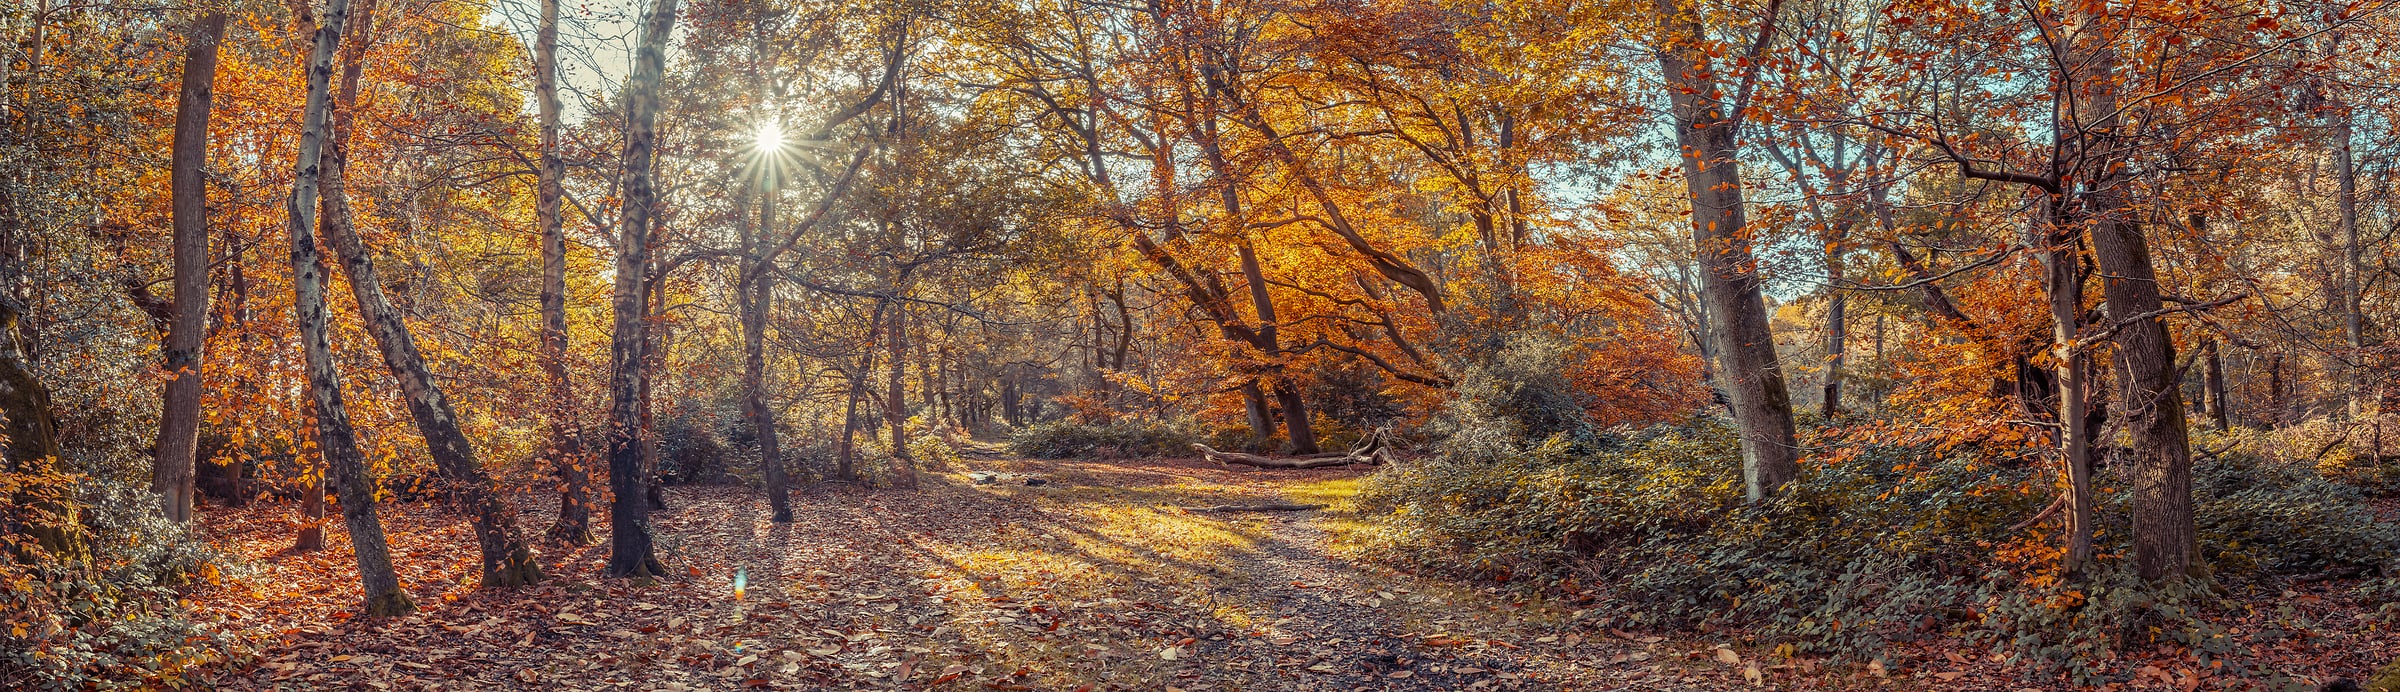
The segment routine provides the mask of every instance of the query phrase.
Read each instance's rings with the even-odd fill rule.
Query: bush
[[[1190,445],[1204,438],[1204,434],[1193,421],[1121,418],[1107,423],[1092,424],[1064,420],[1039,423],[1018,430],[1010,439],[1013,453],[1031,458],[1052,459],[1083,457],[1116,458],[1178,456],[1192,454]]]
[[[2100,497],[2102,559],[2076,582],[2056,578],[2056,522],[2016,529],[2051,500],[2053,480],[2045,465],[2010,463],[1965,444],[1955,449],[1850,444],[1856,455],[1814,466],[1771,501],[1753,505],[1742,502],[1738,448],[1732,430],[1716,419],[1651,428],[1623,440],[1577,444],[1558,434],[1539,444],[1514,444],[1487,424],[1459,426],[1434,458],[1384,469],[1369,479],[1358,506],[1381,525],[1370,553],[1468,576],[1558,592],[1588,605],[1586,616],[1602,626],[1730,630],[1797,650],[1851,657],[1875,657],[1889,643],[1940,633],[1963,634],[2061,667],[2083,680],[2097,673],[2083,666],[2131,646],[2170,640],[2219,654],[2231,643],[2206,617],[2216,585],[2202,582],[2143,585],[2126,564],[2126,497],[2121,490]],[[2247,578],[2385,564],[2400,542],[2395,526],[2374,521],[2358,492],[2298,467],[2246,458],[2204,460],[2195,471],[2202,547],[2226,578]],[[2131,484],[2109,477],[2099,485],[2117,490]]]
[[[2378,521],[2358,486],[2328,480],[2314,468],[2242,455],[2210,460],[2195,465],[2194,482],[2202,552],[2220,574],[2234,577],[2305,574],[2337,570],[2357,572],[2388,567],[2400,547],[2400,526]]]
[[[727,440],[729,431],[738,432],[747,460],[744,465],[755,465],[755,440],[749,432],[747,423],[736,413],[719,411],[711,408],[686,406],[677,408],[673,416],[662,417],[657,426],[659,463],[658,473],[668,484],[700,484],[736,482],[731,460],[738,452]]]
[[[86,534],[89,557],[79,563],[31,552],[18,535],[4,536],[8,555],[0,558],[0,666],[0,688],[78,690],[92,688],[179,686],[186,670],[228,656],[236,641],[200,621],[180,600],[183,590],[220,579],[230,560],[159,514],[156,496],[129,483],[54,475],[35,479],[26,474],[0,474],[9,477],[1,484],[0,505],[31,499],[47,502],[63,499],[64,492],[45,499],[38,490],[26,490],[28,482],[73,490],[72,505]]]

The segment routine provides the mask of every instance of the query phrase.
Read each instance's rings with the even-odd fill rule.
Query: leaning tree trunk
[[[539,302],[542,321],[539,358],[549,385],[546,394],[551,437],[549,454],[560,483],[560,510],[547,535],[552,540],[572,545],[592,543],[591,521],[590,471],[567,363],[568,339],[565,304],[567,255],[563,222],[563,181],[565,170],[559,151],[560,111],[557,80],[557,53],[559,0],[543,0],[536,42],[536,85],[539,113],[539,140],[540,156],[535,210],[541,233],[542,275]]]
[[[1275,397],[1282,412],[1286,438],[1294,454],[1315,454],[1320,448],[1306,402],[1295,383],[1284,374],[1282,365],[1275,365],[1267,387]],[[1237,246],[1237,254],[1260,325],[1256,331],[1257,346],[1270,360],[1280,360],[1282,353],[1277,329],[1278,315],[1263,275],[1263,269],[1254,250],[1246,241]],[[1239,209],[1228,207],[1230,213]]]
[[[626,143],[622,159],[624,206],[616,252],[614,310],[611,356],[611,426],[608,440],[612,497],[611,518],[611,551],[606,573],[612,577],[654,578],[664,575],[664,568],[655,557],[645,496],[639,383],[643,378],[649,232],[657,196],[652,179],[652,152],[655,145],[659,82],[662,78],[665,48],[674,25],[677,0],[659,0],[647,20],[627,90]]]
[[[219,46],[228,18],[223,11],[210,11],[191,24],[182,72],[171,157],[170,181],[173,235],[173,316],[163,360],[167,372],[159,434],[154,449],[153,487],[161,496],[166,516],[175,522],[190,522],[194,508],[194,481],[203,379],[203,351],[208,308],[209,239],[206,218],[206,168],[208,149],[208,129]]]
[[[1252,431],[1252,445],[1254,449],[1265,450],[1271,444],[1273,437],[1273,413],[1269,408],[1258,380],[1254,378],[1243,381],[1239,388],[1244,400],[1246,417]]]
[[[287,204],[295,293],[296,319],[307,377],[318,448],[339,490],[342,512],[349,530],[365,597],[364,610],[368,616],[397,616],[414,610],[414,604],[398,584],[382,528],[375,514],[375,488],[344,407],[339,376],[328,338],[325,287],[325,268],[313,234],[322,156],[332,102],[330,88],[333,60],[348,13],[348,0],[328,0],[307,69],[308,90],[293,190]]]
[[[789,502],[787,481],[781,456],[774,412],[768,403],[765,391],[766,365],[764,337],[766,315],[771,308],[772,284],[760,277],[745,288],[741,307],[745,346],[745,368],[743,379],[745,409],[759,446],[760,461],[775,522],[788,522],[793,520]]]
[[[1703,34],[1691,9],[1673,0],[1657,0],[1658,22],[1664,43],[1656,53],[1669,90],[1692,211],[1694,244],[1725,385],[1742,441],[1746,495],[1752,502],[1764,499],[1798,476],[1796,431],[1787,386],[1777,356],[1746,222],[1745,199],[1735,136],[1738,124],[1719,108],[1717,85],[1706,55],[1697,44]]]
[[[2171,339],[2163,321],[2154,315],[2163,305],[2146,244],[2139,227],[2128,220],[2097,218],[2092,229],[2095,258],[2100,270],[2110,318],[2122,325],[2113,338],[2121,374],[2120,412],[2130,433],[2133,456],[2134,540],[2137,571],[2146,579],[2155,580],[2198,574],[2204,570],[2197,560],[2197,543],[2187,422]]]
[[[344,49],[344,72],[332,140],[324,161],[322,232],[336,249],[356,303],[385,364],[399,384],[412,418],[445,482],[444,492],[466,515],[476,535],[481,556],[481,584],[487,588],[529,585],[541,581],[540,567],[516,525],[513,509],[501,499],[460,426],[453,406],[435,380],[399,310],[382,291],[373,258],[355,228],[344,181],[348,139],[355,110],[364,49],[372,35],[376,0],[365,0],[359,7],[354,41]]]

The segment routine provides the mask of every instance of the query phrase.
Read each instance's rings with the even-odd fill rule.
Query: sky
[[[595,106],[615,93],[630,70],[639,14],[651,4],[644,0],[561,0],[559,52],[561,83],[562,119],[571,124],[590,116]],[[517,37],[530,51],[539,22],[541,0],[487,0],[485,23]],[[535,110],[529,93],[527,112]]]

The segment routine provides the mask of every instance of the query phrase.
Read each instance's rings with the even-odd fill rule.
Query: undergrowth
[[[1012,435],[1010,445],[1015,454],[1038,459],[1087,458],[1130,458],[1192,455],[1190,445],[1205,438],[1206,434],[1197,423],[1189,420],[1138,419],[1134,417],[1121,417],[1106,423],[1089,423],[1065,420],[1038,423],[1019,429]]]
[[[238,565],[159,513],[157,496],[130,483],[44,471],[31,473],[0,473],[0,517],[10,526],[67,521],[79,527],[83,557],[70,557],[48,552],[19,532],[0,534],[0,620],[0,688],[69,690],[182,686],[187,670],[231,655],[236,643],[181,600],[189,590],[220,581]]]
[[[1466,420],[1432,458],[1384,469],[1366,481],[1357,505],[1376,525],[1364,549],[1378,558],[1554,594],[1578,603],[1593,626],[1731,632],[1789,655],[1805,653],[1855,660],[1878,658],[1891,643],[1952,635],[2052,667],[2083,684],[2102,680],[2101,662],[2138,647],[2175,643],[2208,660],[2236,654],[2238,639],[2217,623],[2234,591],[2274,588],[2275,576],[2386,571],[2400,544],[2400,528],[2375,520],[2354,487],[2326,480],[2310,468],[2233,454],[2204,459],[2194,468],[2201,548],[2212,578],[2147,585],[2130,573],[2125,482],[2102,474],[2100,561],[2074,580],[2056,575],[2057,521],[2031,522],[2054,497],[2048,469],[1966,446],[1940,451],[1929,447],[1869,446],[1837,463],[1816,463],[1770,502],[1744,504],[1735,433],[1711,418],[1635,431],[1514,445],[1507,434],[1478,434],[1471,416]]]

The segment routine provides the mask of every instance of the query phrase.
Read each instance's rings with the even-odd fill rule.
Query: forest
[[[2087,690],[2400,691],[2400,10],[2396,0],[197,0],[0,0],[0,688],[312,690]]]

